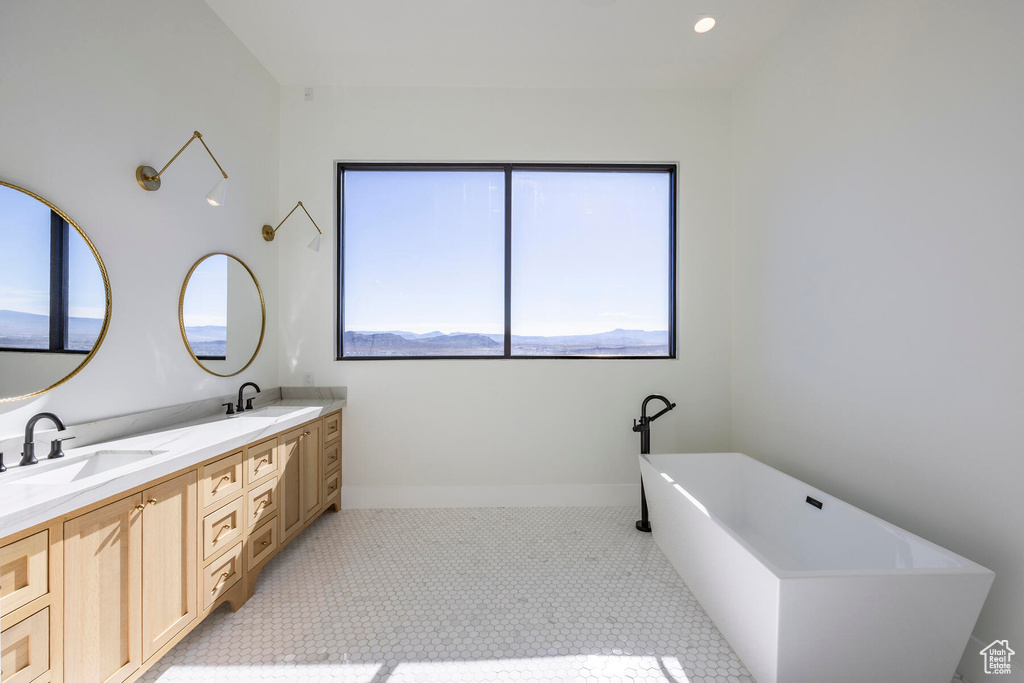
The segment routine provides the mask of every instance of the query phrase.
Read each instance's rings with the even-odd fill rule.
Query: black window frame
[[[474,360],[672,360],[677,359],[676,338],[676,276],[677,175],[679,166],[675,163],[544,163],[522,162],[487,163],[357,162],[340,162],[336,163],[336,216],[335,291],[335,361]],[[504,173],[505,192],[504,305],[504,347],[502,355],[362,356],[344,356],[343,340],[344,332],[344,261],[345,227],[344,186],[345,172],[350,171],[499,171]],[[513,355],[511,339],[512,209],[512,175],[514,171],[553,171],[607,173],[647,173],[669,174],[669,230],[668,355]]]
[[[67,348],[69,325],[70,240],[73,228],[69,222],[56,211],[50,209],[49,300],[49,348],[29,348],[0,346],[0,352],[88,355],[92,352],[93,348],[83,350]]]

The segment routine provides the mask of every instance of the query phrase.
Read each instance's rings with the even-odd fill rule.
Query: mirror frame
[[[78,374],[94,357],[101,346],[108,330],[112,312],[112,299],[110,283],[108,273],[102,258],[95,246],[88,236],[72,218],[53,203],[41,196],[23,187],[0,180],[0,185],[23,193],[44,204],[64,219],[69,225],[73,227],[89,248],[99,268],[105,291],[105,314],[102,326],[96,341],[91,350],[77,367],[57,382],[47,387],[37,391],[19,396],[6,398],[0,397],[0,404],[22,400],[43,394],[62,385]]]
[[[194,263],[187,273],[182,286],[178,306],[179,328],[185,347],[193,361],[201,368],[208,373],[218,377],[232,377],[244,372],[253,363],[260,352],[265,335],[266,327],[266,309],[262,289],[256,276],[246,263],[236,256],[225,252],[213,252],[202,257]],[[258,342],[252,356],[242,368],[229,374],[221,374],[207,368],[194,353],[188,341],[184,322],[183,307],[188,284],[195,270],[207,259],[219,255],[234,259],[245,268],[255,284],[261,307],[261,330]]]

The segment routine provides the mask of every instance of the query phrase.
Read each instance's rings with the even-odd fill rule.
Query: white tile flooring
[[[254,597],[235,614],[222,607],[180,643],[141,680],[147,682],[229,683],[254,681],[394,683],[515,681],[717,683],[751,682],[752,678],[649,536],[633,530],[634,508],[488,508],[484,509],[367,510],[327,513],[291,544],[262,572]]]

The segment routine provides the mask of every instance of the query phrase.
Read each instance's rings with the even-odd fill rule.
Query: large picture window
[[[564,165],[504,164],[450,165],[444,164],[338,164],[339,232],[338,359],[431,358],[674,358],[674,261],[675,167],[670,165]]]

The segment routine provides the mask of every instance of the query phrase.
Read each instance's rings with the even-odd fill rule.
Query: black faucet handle
[[[0,452],[0,472],[5,472],[7,469],[3,461],[3,452]]]
[[[68,436],[70,437],[56,438],[51,441],[51,448],[48,457],[50,459],[60,458],[65,456],[62,447],[62,442],[76,438],[75,436]]]
[[[246,410],[252,410],[254,409],[253,402],[255,398],[256,397],[251,397],[253,398],[248,398],[246,402]]]
[[[232,402],[228,402],[221,405],[227,407],[226,415],[231,415],[235,414],[235,407],[233,403]]]

